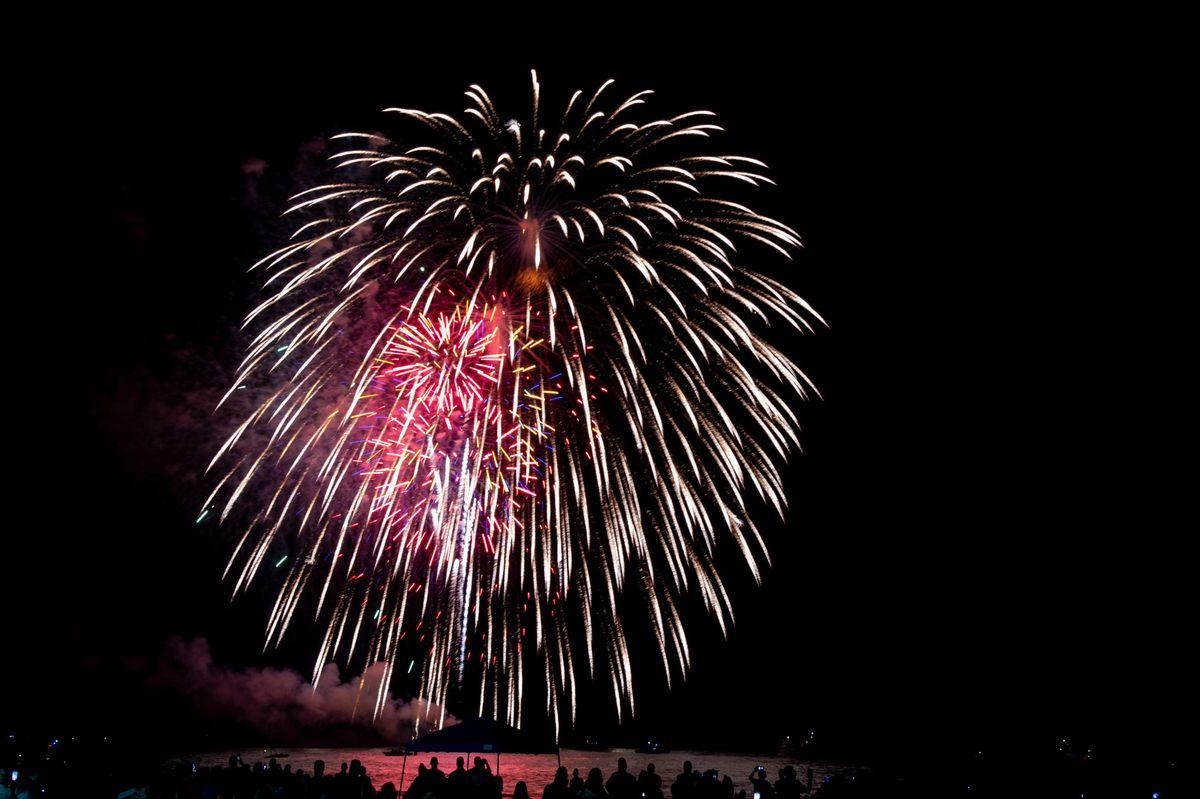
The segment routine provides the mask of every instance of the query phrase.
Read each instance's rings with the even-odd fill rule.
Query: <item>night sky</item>
[[[259,654],[270,584],[231,605],[219,578],[235,529],[193,524],[207,487],[199,475],[227,428],[209,428],[211,404],[239,355],[236,324],[255,296],[243,270],[281,239],[275,215],[311,164],[311,143],[332,132],[379,125],[386,104],[457,112],[467,83],[481,82],[499,99],[525,102],[529,67],[536,67],[550,102],[614,76],[627,92],[653,87],[658,111],[716,110],[730,150],[765,159],[780,188],[758,195],[763,209],[797,228],[807,244],[788,282],[829,320],[832,329],[787,346],[825,395],[802,408],[804,450],[786,469],[791,506],[786,525],[766,523],[775,566],[759,590],[741,565],[728,569],[739,623],[726,643],[712,621],[694,613],[687,622],[696,664],[687,684],[667,694],[650,651],[639,653],[641,713],[627,733],[651,732],[699,747],[763,746],[811,726],[852,752],[885,753],[1049,741],[1065,733],[1115,747],[1175,747],[1194,736],[1194,576],[1148,484],[1121,449],[1143,420],[1108,403],[1128,390],[1126,345],[1097,283],[1111,259],[1094,214],[1092,144],[1083,133],[1104,79],[1079,81],[1039,47],[1008,66],[1026,97],[1004,90],[1004,61],[961,75],[954,60],[901,76],[842,27],[769,32],[760,44],[722,48],[707,34],[615,36],[602,47],[537,47],[514,35],[489,55],[432,27],[354,37],[365,20],[337,33],[329,52],[316,54],[324,22],[299,39],[261,44],[257,34],[194,47],[109,40],[74,77],[49,124],[24,119],[27,157],[42,162],[30,184],[43,215],[8,268],[30,287],[9,295],[10,310],[35,317],[10,328],[9,422],[16,433],[3,564],[3,719],[26,727],[108,729],[194,739],[196,720],[181,706],[143,694],[142,681],[170,636],[206,637],[219,664],[309,669],[316,638],[302,630],[279,652]],[[582,730],[616,734],[605,702],[585,703]]]

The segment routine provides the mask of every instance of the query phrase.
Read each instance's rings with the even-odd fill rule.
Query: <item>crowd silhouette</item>
[[[465,768],[465,758],[460,756],[456,761],[456,767],[448,774],[440,770],[438,757],[432,757],[427,768],[424,764],[418,765],[418,772],[403,795],[405,799],[423,799],[428,796],[437,799],[500,799],[503,787],[502,779],[491,772],[488,760],[476,756],[470,769]],[[328,799],[342,799],[338,795]]]
[[[612,771],[559,768],[545,784],[505,783],[484,758],[458,758],[454,768],[444,771],[436,756],[419,765],[412,757],[397,782],[382,781],[357,760],[337,763],[286,761],[264,756],[265,762],[245,763],[236,755],[217,767],[186,762],[165,766],[133,753],[103,747],[63,750],[54,739],[47,750],[55,756],[5,755],[0,772],[0,799],[402,799],[597,799],[927,799],[941,795],[976,799],[1033,795],[1070,799],[1124,799],[1130,795],[1168,799],[1200,795],[1198,772],[1189,760],[1168,760],[1158,765],[1117,758],[1098,760],[1090,747],[1082,753],[1044,750],[1024,757],[993,756],[976,749],[968,759],[937,758],[936,762],[876,765],[871,767],[825,766],[815,784],[812,768],[782,765],[776,778],[762,765],[730,775],[713,768],[696,768],[691,761],[661,763],[670,774],[666,779],[654,763],[645,760],[637,770],[624,758],[618,758]],[[537,765],[529,761],[527,774],[546,775],[544,759]],[[723,768],[731,765],[730,755],[713,754]],[[390,779],[399,763],[390,760],[387,774]],[[508,774],[523,777],[517,764]]]
[[[208,767],[182,764],[158,783],[120,797],[129,799],[503,799],[503,778],[492,773],[487,760],[477,756],[469,769],[464,757],[458,757],[454,770],[443,772],[437,757],[417,766],[417,773],[402,791],[390,780],[376,787],[361,761],[342,762],[338,771],[327,770],[324,761],[316,759],[310,772],[270,758],[267,763],[246,764],[235,754],[225,766]],[[559,766],[552,781],[541,789],[540,797],[531,793],[525,781],[515,782],[511,799],[668,799],[654,764],[649,762],[635,778],[625,758],[620,757],[616,769],[606,778],[600,768],[592,768],[584,778],[576,768],[571,774],[565,766]],[[701,771],[685,760],[682,771],[668,787],[669,799],[752,799],[744,789],[735,794],[733,779],[712,769]],[[761,766],[749,775],[754,799],[798,799],[811,795],[819,797],[827,794],[819,789],[814,795],[812,769],[807,770],[807,781],[802,783],[791,765],[779,770],[779,779],[772,783]]]

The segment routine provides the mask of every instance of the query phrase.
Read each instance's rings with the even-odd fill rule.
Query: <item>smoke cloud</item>
[[[343,682],[335,664],[327,664],[315,687],[303,677],[290,669],[262,668],[235,669],[215,664],[207,639],[185,640],[175,636],[168,640],[160,667],[147,683],[148,690],[177,694],[186,698],[200,716],[214,723],[231,723],[280,743],[363,736],[373,730],[379,739],[394,743],[411,739],[419,719],[422,730],[439,724],[441,709],[422,700],[401,701],[388,696],[377,719],[372,719],[385,664],[375,663],[360,676]],[[447,725],[455,720],[447,715]]]

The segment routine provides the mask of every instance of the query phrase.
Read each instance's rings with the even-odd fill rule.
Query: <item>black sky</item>
[[[229,607],[218,579],[228,541],[192,524],[204,490],[198,476],[220,436],[203,430],[210,390],[223,386],[236,353],[234,327],[253,295],[242,270],[276,241],[270,206],[281,199],[305,143],[342,129],[374,124],[385,104],[456,110],[470,81],[523,101],[530,67],[537,67],[547,99],[615,77],[625,89],[655,88],[661,110],[714,109],[727,129],[731,148],[767,160],[780,187],[763,204],[800,230],[807,244],[790,283],[829,319],[832,329],[792,347],[826,397],[803,408],[805,452],[787,469],[792,507],[787,525],[770,528],[775,567],[761,590],[734,578],[739,625],[727,644],[703,618],[689,623],[701,654],[688,685],[667,695],[651,672],[643,680],[641,728],[717,747],[811,725],[862,747],[954,746],[1071,734],[1127,745],[1184,740],[1196,708],[1188,563],[1166,531],[1152,493],[1118,447],[1138,425],[1106,403],[1121,381],[1122,346],[1097,283],[1112,264],[1091,193],[1096,142],[1087,135],[1109,75],[1068,71],[1048,44],[982,64],[959,52],[941,62],[907,50],[876,50],[843,25],[771,31],[760,43],[721,46],[717,31],[596,35],[600,46],[550,47],[551,33],[500,36],[489,53],[485,31],[461,40],[423,22],[417,30],[324,32],[264,44],[260,35],[195,45],[138,45],[128,35],[93,43],[50,126],[29,126],[30,149],[43,150],[32,186],[45,215],[19,268],[33,288],[9,299],[48,316],[15,342],[16,457],[30,464],[9,502],[14,511],[5,546],[4,716],[39,725],[91,723],[122,706],[132,728],[148,706],[132,673],[172,635],[205,636],[226,665],[308,667],[308,641],[264,657],[257,652],[265,610],[253,597]],[[254,159],[267,164],[259,182],[245,172]],[[782,640],[797,640],[799,655],[785,655]]]

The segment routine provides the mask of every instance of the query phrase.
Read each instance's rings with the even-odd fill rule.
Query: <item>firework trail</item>
[[[307,596],[326,629],[313,676],[331,659],[382,661],[388,670],[375,703],[381,708],[396,665],[418,665],[424,697],[444,707],[449,690],[478,682],[478,710],[520,726],[528,681],[539,682],[556,725],[573,721],[581,670],[610,679],[618,714],[634,711],[631,665],[618,608],[622,595],[637,591],[658,641],[667,681],[687,670],[690,656],[679,600],[694,591],[725,631],[733,616],[714,557],[721,541],[732,541],[756,578],[768,557],[745,500],[753,494],[782,514],[785,501],[778,466],[798,443],[793,402],[814,390],[800,370],[762,336],[773,326],[807,331],[822,319],[792,290],[747,266],[764,255],[790,257],[800,243],[794,230],[728,198],[726,188],[771,183],[760,160],[698,150],[719,128],[708,110],[638,122],[650,91],[611,101],[610,80],[589,96],[576,91],[558,117],[545,118],[535,72],[530,113],[523,121],[502,119],[484,89],[472,84],[463,116],[388,108],[413,128],[402,145],[366,132],[336,135],[339,181],[301,191],[287,213],[300,220],[289,243],[251,268],[263,276],[265,298],[245,319],[255,333],[226,400],[239,389],[260,398],[212,460],[217,484],[203,512],[249,519],[225,572],[237,595],[289,545],[304,553],[291,561],[267,625],[266,646],[280,642]]]

